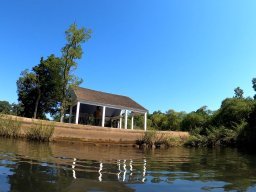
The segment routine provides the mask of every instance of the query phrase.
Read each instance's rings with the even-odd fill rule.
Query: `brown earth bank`
[[[50,121],[41,120],[26,118],[14,116],[8,116],[8,117],[21,122],[21,134],[24,135],[27,129],[31,128],[35,123],[41,123],[46,125],[53,123],[54,125],[54,130],[53,134],[50,139],[50,141],[55,142],[75,142],[92,143],[96,145],[109,145],[113,144],[124,145],[135,145],[137,140],[142,139],[145,134],[144,130],[119,129],[117,128],[105,128],[97,126],[85,125],[79,125],[67,123],[63,123]],[[178,139],[183,141],[187,139],[189,135],[189,132],[171,131],[157,131],[156,133],[158,137],[162,137]]]

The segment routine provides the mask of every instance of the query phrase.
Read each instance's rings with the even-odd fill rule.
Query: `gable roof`
[[[119,95],[102,92],[89,89],[85,88],[77,87],[73,89],[75,97],[76,97],[77,101],[88,103],[92,103],[100,105],[111,106],[116,107],[122,109],[127,109],[132,111],[141,112],[147,112],[147,109],[146,109],[142,106],[130,98],[126,96]]]

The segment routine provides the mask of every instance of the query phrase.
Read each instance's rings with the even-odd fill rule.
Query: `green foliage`
[[[12,107],[10,103],[6,101],[0,101],[0,113],[6,114],[10,114],[12,110]]]
[[[62,71],[63,72],[62,81],[63,83],[61,87],[61,112],[60,110],[61,116],[61,122],[63,122],[64,114],[65,111],[70,104],[70,87],[73,87],[78,85],[83,81],[77,77],[72,73],[77,67],[77,65],[76,60],[81,59],[83,52],[81,44],[90,39],[91,35],[91,31],[90,29],[86,29],[84,28],[78,29],[76,24],[72,24],[66,32],[65,31],[67,44],[62,48],[62,62],[63,60]]]
[[[35,106],[35,102],[37,93],[35,87],[35,74],[26,70],[21,73],[21,77],[19,78],[17,82],[17,86],[18,100],[23,107],[24,110],[21,111],[19,115],[27,117],[33,117],[33,114]],[[42,114],[41,110],[38,114]],[[38,115],[41,116],[43,115]]]
[[[157,139],[157,132],[155,131],[147,131],[142,138],[137,141],[137,144],[145,144],[149,146],[153,146],[155,143]]]
[[[81,45],[90,38],[91,32],[89,29],[82,28],[80,29],[77,28],[76,24],[72,24],[66,32],[65,31],[67,43],[62,49],[62,57],[60,58],[50,55],[45,61],[42,57],[39,64],[33,67],[31,71],[27,70],[23,71],[20,78],[18,79],[17,84],[18,100],[23,109],[19,111],[19,115],[31,118],[31,117],[43,119],[46,119],[46,114],[56,115],[57,112],[61,111],[61,118],[68,106],[70,101],[70,87],[78,85],[81,83],[81,80],[73,74],[74,70],[78,67],[77,66],[76,60],[81,58],[83,53]]]
[[[164,147],[166,148],[172,146],[177,146],[181,145],[182,141],[178,138],[170,137],[172,138],[166,137],[167,136],[163,133],[160,133],[156,131],[152,130],[153,131],[148,131],[144,133],[144,136],[136,141],[136,142],[140,147],[149,148],[157,148]]]
[[[219,126],[223,125],[224,126],[232,129],[233,125],[238,124],[239,124],[244,121],[247,121],[252,110],[254,105],[254,101],[249,99],[229,98],[228,98],[223,101],[220,109],[215,113],[213,118],[211,124],[215,126]]]
[[[8,101],[0,101],[0,114],[18,115],[23,110],[21,105],[19,104],[12,103],[11,105]]]
[[[252,81],[253,86],[252,86],[255,92],[256,90],[256,78],[253,78]],[[254,99],[256,99],[256,93],[254,96]]]
[[[54,123],[48,124],[47,124],[42,121],[40,122],[33,122],[33,126],[28,129],[27,130],[26,134],[25,134],[27,139],[29,140],[33,140],[42,142],[49,141],[49,140],[53,133],[55,128]]]
[[[16,119],[12,119],[12,117],[4,116],[5,115],[0,115],[0,136],[7,137],[11,137],[15,138],[20,136],[21,126],[21,122],[18,121],[16,117]]]
[[[42,57],[39,64],[33,68],[31,72],[27,70],[23,71],[20,78],[17,82],[18,91],[18,99],[20,103],[24,108],[20,115],[27,117],[31,117],[45,119],[45,114],[49,113],[53,114],[57,112],[58,102],[60,99],[60,91],[59,87],[60,87],[62,83],[61,81],[62,77],[61,70],[62,61],[58,58],[51,54],[45,61]]]
[[[256,103],[255,103],[252,111],[249,116],[248,120],[248,124],[244,129],[240,130],[239,139],[240,145],[248,147],[252,147],[255,146],[256,142]]]
[[[182,121],[185,115],[185,113],[183,112],[175,112],[174,110],[170,110],[165,113],[160,112],[162,111],[157,111],[153,113],[153,114],[149,116],[149,120],[151,120],[152,126],[158,130],[180,130],[181,124]]]
[[[188,146],[205,146],[209,147],[222,146],[241,146],[246,144],[248,146],[251,144],[256,144],[255,140],[256,138],[256,116],[255,103],[252,99],[236,98],[228,98],[223,101],[221,106],[219,110],[214,113],[204,123],[198,115],[194,116],[193,115],[194,119],[190,117],[189,113],[187,117],[185,117],[183,122],[190,121],[190,126],[193,125],[190,130],[191,135],[186,144]],[[192,121],[195,124],[191,124]],[[195,113],[192,114],[195,115]]]
[[[156,129],[161,130],[167,130],[168,128],[168,120],[167,116],[163,113],[162,113],[159,111],[155,112],[154,112],[151,117],[152,124],[155,128],[156,126]]]
[[[196,135],[191,135],[185,143],[185,146],[198,147],[206,146],[207,140],[208,139],[204,136],[199,134],[194,134]]]
[[[243,121],[239,124],[234,124],[232,128],[232,129],[224,127],[225,126],[215,127],[211,126],[202,128],[197,128],[192,132],[189,138],[184,145],[189,146],[198,147],[202,146],[205,147],[226,146],[238,146],[238,145],[240,141],[240,137],[243,132],[247,127],[247,123]]]
[[[211,113],[207,108],[206,106],[202,107],[197,110],[198,111],[192,112],[186,115],[183,119],[181,123],[181,130],[184,131],[192,131],[198,127],[202,127],[206,125],[210,119]]]
[[[185,145],[198,147],[199,146],[209,147],[222,146],[238,146],[244,138],[248,138],[248,136],[241,136],[244,135],[249,135],[245,133],[249,126],[247,122],[248,122],[249,117],[253,110],[254,101],[250,99],[234,98],[228,98],[223,101],[220,109],[211,115],[203,121],[201,116],[193,116],[194,118],[189,119],[189,114],[184,120],[186,123],[187,117],[191,127],[191,122],[194,122],[192,129],[189,130],[191,135]],[[195,113],[192,114],[195,115]]]
[[[243,97],[243,93],[244,93],[242,89],[239,87],[238,87],[234,89],[235,95],[235,96],[233,97],[242,99]]]
[[[181,123],[184,118],[187,115],[183,112],[176,112],[173,110],[168,110],[166,114],[168,121],[168,127],[167,125],[168,129],[166,130],[170,130],[174,131],[182,129],[181,128]]]

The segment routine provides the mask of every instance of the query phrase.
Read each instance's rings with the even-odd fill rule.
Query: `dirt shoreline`
[[[138,130],[111,128],[86,125],[79,125],[67,123],[54,122],[50,121],[40,120],[20,117],[14,116],[8,116],[13,119],[21,122],[21,134],[25,134],[26,130],[30,128],[34,123],[42,122],[44,124],[54,123],[55,128],[53,134],[50,139],[51,142],[72,142],[70,143],[76,142],[89,143],[97,145],[97,144],[102,145],[123,145],[134,146],[137,140],[143,138],[145,131],[143,130]],[[185,140],[188,138],[189,134],[188,132],[172,131],[157,131],[157,135],[161,136],[162,134],[166,137],[175,138]]]

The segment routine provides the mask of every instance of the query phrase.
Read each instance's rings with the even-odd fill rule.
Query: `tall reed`
[[[147,148],[167,148],[171,146],[176,146],[180,145],[181,141],[175,138],[169,137],[168,137],[163,133],[161,133],[161,134],[156,131],[152,130],[154,131],[149,131],[145,132],[143,137],[139,139],[138,138],[136,142],[140,147]]]
[[[7,137],[11,137],[16,138],[20,136],[21,128],[21,123],[17,118],[13,119],[12,117],[1,114],[0,115],[0,136]]]
[[[41,122],[33,122],[33,123],[32,127],[28,128],[25,134],[26,138],[29,140],[33,140],[42,142],[49,141],[54,131],[55,126],[54,123],[50,123],[46,124],[42,122],[44,121],[39,121]]]

